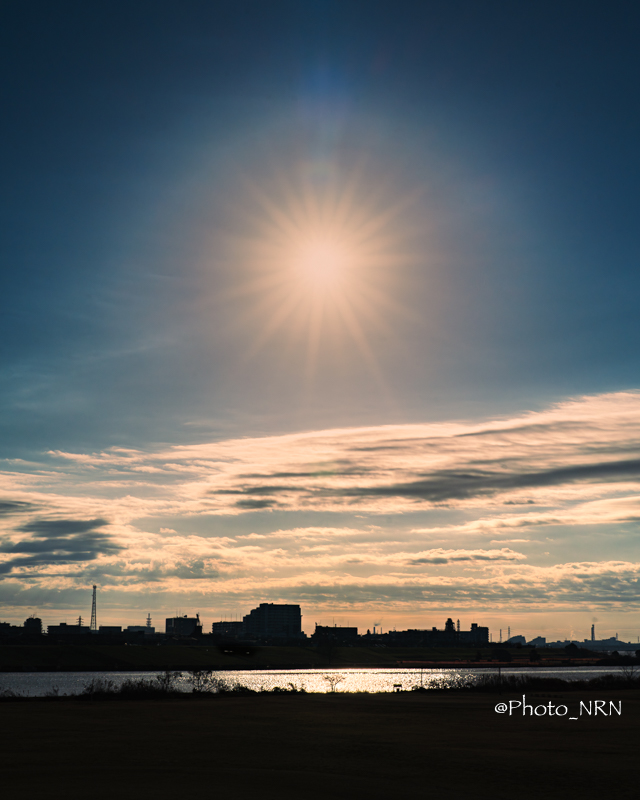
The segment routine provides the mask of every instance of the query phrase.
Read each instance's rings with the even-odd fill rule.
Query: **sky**
[[[92,584],[98,587],[98,623],[127,625],[197,612],[205,622],[242,617],[260,602],[300,603],[307,634],[319,623],[393,629],[442,627],[447,617],[517,634],[554,639],[614,636],[633,641],[640,635],[640,380],[638,361],[640,126],[640,10],[635,2],[464,0],[270,0],[55,2],[5,0],[0,7],[2,226],[0,233],[0,618],[18,624],[34,613],[48,624],[90,617]]]

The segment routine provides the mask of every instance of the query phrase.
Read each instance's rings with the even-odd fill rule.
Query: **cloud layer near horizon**
[[[500,420],[340,429],[165,448],[152,452],[115,448],[96,454],[52,452],[40,463],[5,462],[0,510],[0,599],[5,606],[75,607],[89,584],[99,583],[104,606],[171,608],[176,604],[219,609],[249,607],[260,601],[301,602],[307,611],[383,609],[406,613],[435,608],[628,609],[640,606],[640,559],[635,534],[640,516],[640,392],[628,392],[572,399],[543,411]]]

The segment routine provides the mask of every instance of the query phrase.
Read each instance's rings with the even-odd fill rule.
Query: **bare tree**
[[[322,677],[329,684],[331,692],[335,692],[338,685],[344,681],[344,676],[336,674],[327,674]]]
[[[636,681],[640,677],[638,665],[632,664],[628,664],[621,667],[622,674],[627,681],[632,682]]]
[[[160,689],[166,692],[176,691],[176,685],[178,679],[182,677],[182,672],[172,672],[167,670],[157,675],[155,679]]]
[[[204,693],[219,692],[228,690],[229,688],[226,682],[210,669],[206,670],[190,670],[188,679],[191,684],[193,693]]]

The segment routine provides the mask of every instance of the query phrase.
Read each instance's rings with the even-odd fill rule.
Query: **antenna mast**
[[[96,599],[96,585],[93,585],[92,608],[91,617],[90,630],[94,632],[97,631],[97,622]]]

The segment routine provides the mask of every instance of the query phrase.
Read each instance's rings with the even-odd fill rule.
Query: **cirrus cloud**
[[[341,429],[171,447],[148,452],[118,448],[95,454],[50,452],[39,465],[7,461],[2,477],[4,491],[0,511],[0,577],[23,593],[72,591],[93,581],[112,596],[205,597],[219,609],[233,602],[294,601],[325,608],[332,603],[421,608],[428,604],[523,608],[637,604],[638,577],[637,524],[640,520],[640,393],[625,392],[570,400],[542,411],[499,420]],[[597,538],[611,543],[607,554]]]

